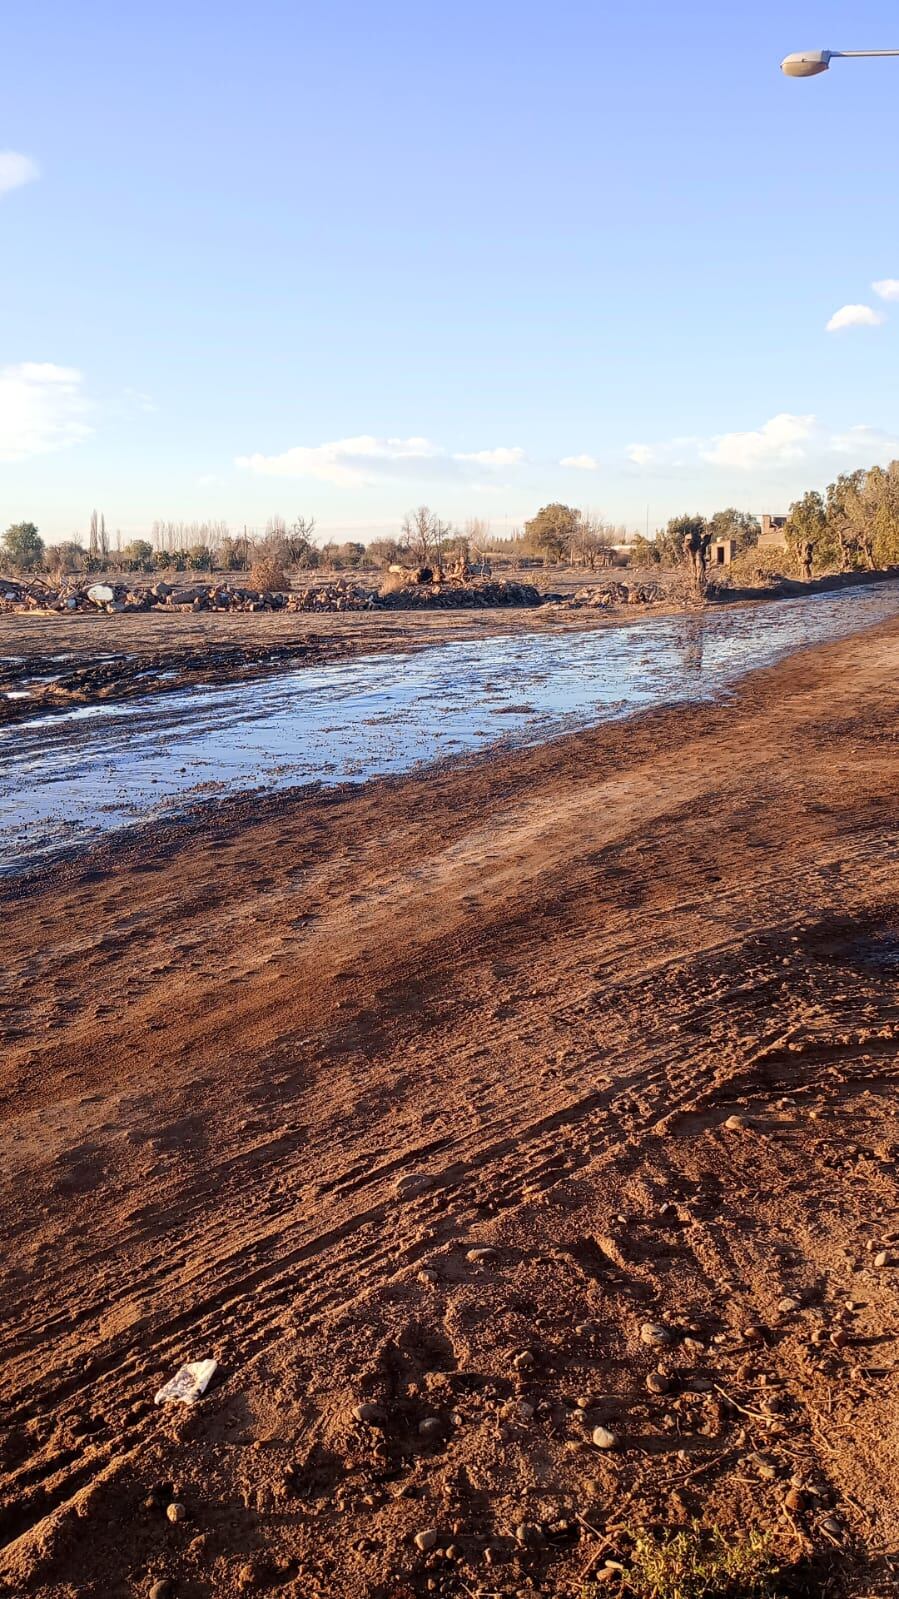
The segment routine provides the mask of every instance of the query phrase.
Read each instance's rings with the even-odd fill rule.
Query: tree
[[[377,567],[386,568],[391,565],[399,563],[403,552],[399,541],[394,538],[381,538],[370,542],[367,548],[367,555],[369,562]]]
[[[33,570],[41,565],[44,555],[44,545],[36,525],[31,522],[23,522],[9,526],[4,536],[4,545],[5,551],[13,565],[20,570]]]
[[[89,530],[89,537],[88,554],[90,564],[98,563],[100,547],[99,538],[98,513],[95,508],[91,514]]]
[[[105,514],[101,513],[99,529],[99,547],[101,559],[104,565],[107,563],[109,554],[109,540],[105,522]]]
[[[581,519],[580,510],[555,502],[540,509],[535,517],[524,524],[525,541],[534,551],[542,555],[545,563],[557,562],[570,552],[578,537]]]
[[[86,552],[77,541],[69,540],[46,548],[44,558],[47,569],[59,576],[83,571],[86,563]]]
[[[819,491],[808,491],[801,499],[790,506],[785,526],[787,543],[799,560],[803,579],[807,581],[811,578],[813,560],[817,549],[827,531],[827,517],[823,498]]]
[[[828,485],[825,502],[826,532],[820,542],[826,542],[827,548],[820,553],[825,560],[838,560],[841,571],[851,570],[858,552],[867,542],[870,554],[869,565],[873,564],[872,542],[864,497],[868,475],[862,468],[851,473],[839,475],[835,481]]]
[[[129,542],[121,552],[122,558],[128,570],[151,571],[154,563],[154,554],[151,544],[146,540],[136,539]]]
[[[613,559],[613,547],[616,540],[616,531],[612,524],[589,512],[581,516],[570,550],[571,559],[593,571],[599,566],[609,566]]]
[[[286,548],[290,564],[307,569],[316,567],[319,563],[320,553],[312,538],[315,526],[315,518],[301,516],[296,518],[285,538]]]
[[[705,536],[707,529],[705,518],[698,514],[682,514],[670,519],[664,531],[656,533],[655,541],[659,552],[659,563],[665,565],[679,565],[685,558],[685,540],[695,541]]]
[[[736,541],[738,553],[755,545],[760,534],[760,525],[756,517],[749,513],[731,507],[714,513],[707,523],[707,530],[713,542],[722,539],[732,539]]]
[[[439,570],[442,564],[443,544],[451,532],[451,525],[444,522],[426,506],[421,506],[405,515],[402,527],[400,541],[403,550],[418,567],[436,566]]]

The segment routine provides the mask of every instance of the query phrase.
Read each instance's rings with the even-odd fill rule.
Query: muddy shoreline
[[[416,776],[314,794],[246,797],[212,816],[132,834],[4,893],[5,992],[0,997],[0,1353],[6,1425],[0,1457],[0,1583],[37,1599],[142,1599],[164,1579],[177,1599],[223,1599],[270,1590],[294,1599],[462,1599],[480,1591],[580,1599],[594,1573],[616,1595],[641,1527],[671,1534],[700,1522],[768,1540],[780,1592],[886,1598],[896,1590],[899,1206],[899,852],[896,830],[899,622],[890,622],[744,677],[726,703],[679,706]],[[191,1413],[154,1408],[151,1397],[182,1359],[218,1359],[216,1382]]]
[[[454,640],[614,627],[640,617],[680,614],[681,605],[625,606],[608,610],[570,609],[563,603],[534,607],[462,611],[391,611],[322,616],[284,613],[169,615],[163,612],[120,615],[0,615],[0,725],[81,705],[116,702],[146,695],[171,693],[196,685],[239,683],[275,673],[397,650],[413,651]],[[709,599],[709,611],[896,580],[897,572],[839,574],[806,584],[786,579],[774,589],[723,590]]]

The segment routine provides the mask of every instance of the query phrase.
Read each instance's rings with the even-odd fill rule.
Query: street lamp
[[[782,71],[790,77],[803,78],[818,75],[828,70],[831,59],[843,58],[899,56],[899,50],[881,50],[877,51],[854,51],[850,52],[828,51],[804,51],[788,55],[781,64]]]

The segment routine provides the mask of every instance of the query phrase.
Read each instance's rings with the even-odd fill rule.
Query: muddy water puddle
[[[796,648],[845,636],[899,613],[899,583],[872,586],[695,615],[645,618],[602,630],[454,642],[406,654],[361,657],[242,684],[208,686],[27,720],[0,729],[0,872],[15,870],[119,828],[181,812],[188,805],[247,790],[362,781],[496,746],[525,745],[652,707],[718,697],[748,671],[771,663]]]

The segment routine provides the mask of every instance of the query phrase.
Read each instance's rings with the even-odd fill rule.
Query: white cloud
[[[257,475],[292,478],[306,477],[341,485],[369,485],[385,478],[458,475],[459,463],[495,467],[517,464],[524,459],[524,450],[502,447],[470,453],[451,454],[442,447],[422,437],[398,438],[380,438],[370,435],[360,435],[313,446],[296,446],[278,455],[267,456],[260,453],[236,457],[236,466]]]
[[[458,461],[469,462],[490,466],[505,466],[519,464],[525,459],[525,451],[519,447],[498,447],[498,448],[470,453],[458,453],[453,458]]]
[[[748,470],[774,462],[785,462],[802,458],[804,446],[814,432],[815,418],[811,415],[800,416],[783,412],[768,421],[760,429],[720,435],[700,450],[701,458],[711,464]]]
[[[77,370],[48,363],[24,363],[0,368],[0,460],[14,461],[60,449],[84,441],[93,431],[84,418],[90,407],[82,391],[82,376]]]
[[[868,305],[860,304],[847,304],[836,311],[826,325],[826,332],[835,332],[855,327],[869,326],[879,326],[884,320],[883,314]]]
[[[563,457],[559,463],[562,467],[591,472],[599,470],[601,465],[596,458],[587,453]]]
[[[4,194],[35,180],[40,176],[40,170],[36,162],[26,155],[13,151],[0,151],[0,194]]]
[[[899,279],[889,278],[876,281],[872,284],[873,291],[882,299],[889,301],[899,300]]]
[[[852,458],[854,464],[867,465],[891,459],[899,454],[899,439],[882,430],[863,424],[841,429],[829,428],[812,414],[779,413],[756,429],[732,432],[707,438],[683,437],[650,445],[644,444],[630,446],[626,453],[628,459],[642,470],[669,474],[679,471],[695,472],[698,462],[732,472],[765,474],[781,472],[799,463],[826,465],[835,458]]]

